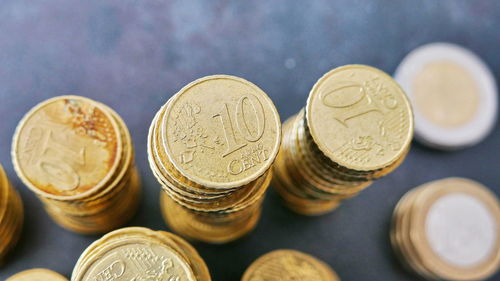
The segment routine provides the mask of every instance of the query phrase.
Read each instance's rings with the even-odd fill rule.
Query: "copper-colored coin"
[[[122,147],[118,127],[112,116],[93,101],[82,97],[72,96],[60,96],[46,101],[40,104],[27,113],[17,128],[13,143],[12,153],[14,165],[18,174],[28,187],[41,196],[57,199],[63,197],[68,200],[87,195],[107,182],[117,168],[122,152]]]

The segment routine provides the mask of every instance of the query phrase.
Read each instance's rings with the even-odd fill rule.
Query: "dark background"
[[[392,73],[405,54],[421,44],[436,41],[447,41],[463,45],[477,53],[490,66],[498,81],[500,77],[500,1],[457,0],[383,1],[366,0],[318,1],[150,1],[128,0],[107,1],[97,0],[73,1],[1,0],[0,5],[0,160],[24,200],[26,214],[25,229],[20,242],[6,265],[0,269],[1,281],[19,271],[34,267],[50,268],[68,276],[80,254],[97,236],[80,236],[61,229],[50,220],[37,199],[19,180],[13,170],[10,157],[11,140],[15,127],[23,114],[37,103],[55,95],[74,94],[86,96],[104,102],[119,112],[131,130],[137,152],[137,162],[143,178],[144,196],[141,209],[130,225],[146,226],[155,229],[166,229],[160,214],[158,195],[160,189],[148,167],[146,149],[148,127],[156,111],[173,94],[190,81],[209,74],[230,74],[243,77],[259,85],[274,100],[283,120],[303,107],[310,88],[322,74],[334,67],[351,63],[369,64]],[[274,190],[269,192],[260,224],[252,234],[236,242],[221,246],[193,243],[208,264],[215,281],[238,281],[248,265],[259,256],[276,248],[294,248],[313,254],[330,264],[343,280],[418,280],[402,269],[391,251],[388,238],[388,228],[393,207],[406,191],[424,182],[450,176],[468,177],[480,181],[500,194],[500,128],[498,123],[492,134],[479,145],[465,150],[449,153],[431,150],[414,143],[411,152],[401,167],[331,214],[314,218],[298,216],[282,207]]]

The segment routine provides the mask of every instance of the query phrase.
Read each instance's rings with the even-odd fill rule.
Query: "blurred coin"
[[[498,200],[494,194],[479,183],[464,178],[448,178],[428,183],[411,191],[401,199],[395,210],[391,235],[391,240],[396,252],[402,256],[405,263],[412,269],[424,277],[431,280],[483,280],[495,273],[500,265],[500,208]]]
[[[16,274],[8,278],[6,281],[68,281],[68,279],[56,272],[47,269],[35,268],[37,269],[32,269],[23,271]]]
[[[252,263],[245,272],[241,281],[281,280],[279,281],[311,280],[318,281],[338,281],[340,280],[334,272],[328,265],[312,256],[295,250],[276,250],[262,256]]]
[[[395,72],[394,77],[401,85],[408,95],[413,105],[415,117],[415,137],[423,143],[436,148],[445,149],[457,149],[476,144],[485,138],[492,130],[496,121],[498,103],[497,99],[497,88],[493,74],[486,64],[475,54],[469,50],[458,45],[447,43],[431,43],[417,48],[408,54],[400,64]]]

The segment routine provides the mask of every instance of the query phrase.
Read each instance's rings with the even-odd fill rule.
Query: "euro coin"
[[[281,139],[281,125],[278,113],[272,102],[266,94],[254,84],[239,77],[224,75],[216,75],[201,78],[185,86],[162,106],[155,116],[150,127],[148,139],[148,157],[150,166],[164,193],[160,196],[163,216],[167,224],[175,231],[185,237],[212,243],[222,243],[234,240],[250,232],[255,226],[260,216],[260,210],[263,199],[272,177],[271,167],[279,150]]]
[[[35,268],[35,269],[26,270],[18,273],[8,278],[6,281],[68,281],[68,279],[56,272],[46,269],[39,268]]]
[[[500,237],[499,233],[500,211],[498,200],[494,194],[482,185],[474,181],[462,178],[446,178],[425,184],[412,190],[400,200],[394,212],[391,233],[391,241],[394,249],[409,269],[430,280],[483,280],[494,274],[500,265]]]
[[[312,256],[295,250],[276,250],[266,254],[254,261],[245,272],[241,280],[246,281],[275,280],[286,281],[303,280],[326,281],[338,281],[340,280],[333,270],[328,265]]]
[[[415,138],[424,144],[435,148],[449,150],[458,149],[477,144],[485,138],[494,128],[498,109],[498,92],[493,73],[481,59],[471,51],[461,46],[448,43],[431,43],[417,48],[409,53],[399,65],[394,75],[395,79],[399,82],[408,95],[413,105],[415,117]]]

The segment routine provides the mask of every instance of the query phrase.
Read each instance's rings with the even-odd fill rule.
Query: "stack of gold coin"
[[[319,79],[310,92],[306,107],[296,115],[289,118],[283,125],[283,139],[282,146],[274,167],[273,185],[289,208],[299,213],[307,215],[318,215],[335,209],[342,200],[356,195],[374,180],[388,174],[401,164],[409,150],[413,132],[413,121],[412,110],[405,94],[398,85],[390,76],[375,68],[361,65],[348,65],[332,70]]]
[[[187,85],[171,98],[157,113],[150,127],[148,149],[149,162],[154,174],[165,192],[161,195],[162,211],[167,224],[178,233],[186,237],[208,242],[221,243],[236,239],[252,230],[260,217],[261,207],[265,192],[271,180],[271,166],[279,149],[281,137],[280,120],[274,105],[267,95],[255,85],[241,78],[224,75],[203,77]]]
[[[303,280],[320,281],[341,281],[335,273],[328,265],[312,256],[295,250],[276,250],[262,256],[252,263],[245,272],[241,281],[260,281],[264,280],[289,281]]]
[[[26,114],[18,126],[13,140],[12,155],[14,166],[20,178],[43,202],[47,211],[57,223],[66,228],[79,233],[102,233],[121,226],[132,217],[138,204],[140,192],[140,182],[138,173],[134,164],[134,155],[132,143],[127,127],[117,113],[103,104],[86,98],[75,96],[61,96],[50,99],[39,104]]]
[[[500,265],[500,207],[499,202],[495,195],[484,186],[474,181],[461,178],[447,178],[425,184],[410,191],[401,199],[394,210],[391,234],[391,240],[394,250],[399,256],[401,261],[410,269],[428,280],[454,280],[458,281],[483,280],[493,275],[498,269]]]
[[[18,273],[8,278],[6,281],[68,281],[68,279],[56,272],[46,269],[39,268],[35,268],[35,269],[26,270]]]
[[[0,164],[0,264],[2,263],[7,253],[14,247],[18,240],[21,232],[24,219],[24,214],[22,202],[20,196],[12,186],[2,166]]]
[[[208,269],[204,261],[190,244],[178,236],[168,232],[158,231],[140,227],[130,227],[116,230],[107,234],[89,246],[80,257],[73,271],[71,281],[119,280],[138,280],[207,281],[211,280]]]

